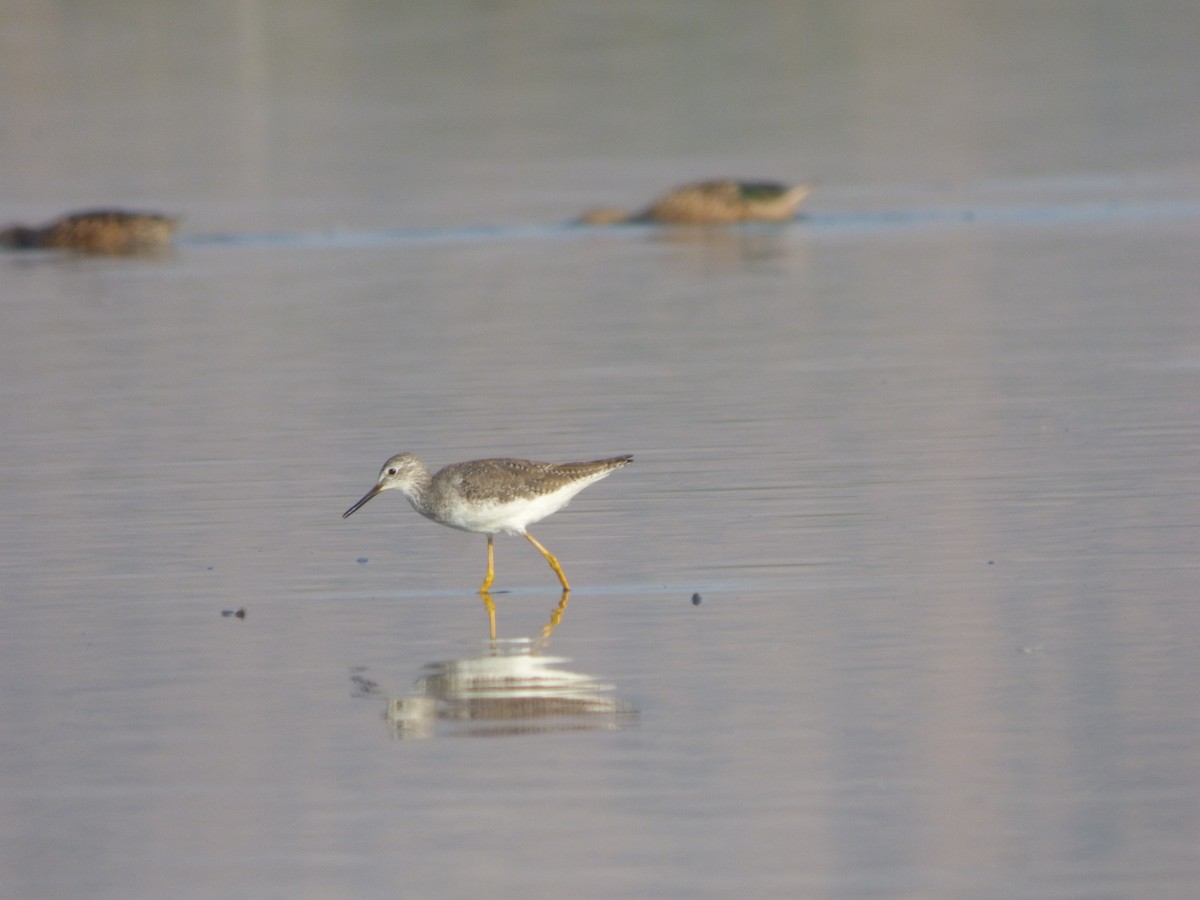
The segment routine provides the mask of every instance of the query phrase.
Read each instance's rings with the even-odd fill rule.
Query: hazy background
[[[146,260],[0,254],[0,881],[18,897],[961,897],[1191,897],[1200,878],[1200,614],[1197,603],[1200,221],[1200,8],[1190,2],[660,2],[645,3],[0,3],[0,221],[39,221],[95,204],[157,209],[185,217],[173,252]],[[440,464],[498,453],[561,460],[634,453],[635,461],[532,530],[559,557],[575,588],[565,610],[546,564],[519,538],[497,539],[498,645],[490,646],[480,596],[486,540],[430,525],[392,494],[341,520],[389,455],[407,449]],[[638,206],[680,181],[725,175],[816,182],[803,218],[785,227],[590,230],[566,224],[589,205]]]

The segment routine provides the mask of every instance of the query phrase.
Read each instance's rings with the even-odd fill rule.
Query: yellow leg
[[[564,590],[560,601],[558,605],[552,613],[550,620],[543,628],[541,634],[542,639],[549,639],[554,630],[561,621],[566,608],[569,596],[569,590]]]
[[[487,570],[484,582],[480,589],[480,593],[486,595],[490,588],[494,580],[494,560],[493,535],[489,534],[487,536],[488,563]]]
[[[524,535],[529,542],[542,554],[558,576],[564,592],[570,591],[570,587],[565,575],[560,565],[555,557],[529,533],[525,531]]]
[[[496,619],[495,604],[489,593],[485,591],[481,591],[485,607],[489,617],[490,633],[490,640],[494,642],[496,639]]]

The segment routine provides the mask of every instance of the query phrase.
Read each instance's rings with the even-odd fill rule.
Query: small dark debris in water
[[[988,560],[987,564],[990,565],[994,565],[994,560]]]
[[[212,571],[214,570],[214,566],[211,566],[211,565],[206,568],[207,571]]]
[[[702,598],[700,593],[696,592],[697,593],[693,593],[691,600],[692,604],[697,606],[702,603]]]
[[[364,565],[368,563],[368,557],[359,557],[356,561],[359,565]]]
[[[223,610],[221,614],[224,617],[235,617],[241,619],[246,618],[246,611],[244,607],[235,610]]]
[[[352,690],[352,696],[359,697],[380,694],[380,687],[377,682],[361,674],[354,674],[351,676]]]

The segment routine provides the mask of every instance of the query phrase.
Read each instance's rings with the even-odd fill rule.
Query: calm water
[[[1200,561],[1200,253],[1198,7],[1155,1],[1002,4],[726,3],[446,5],[326,4],[0,4],[1,219],[39,219],[102,202],[185,213],[177,248],[153,260],[1,255],[0,606],[0,877],[8,897],[638,897],[1187,898],[1200,880]],[[545,562],[521,539],[497,539],[496,644],[476,588],[485,571],[485,538],[431,526],[393,494],[340,518],[400,449],[437,464],[497,453],[560,460],[633,452],[637,459],[532,531],[559,556],[575,588],[564,606]],[[635,206],[679,180],[726,174],[819,181],[806,218],[786,227],[712,231],[574,228],[561,223],[597,202]]]

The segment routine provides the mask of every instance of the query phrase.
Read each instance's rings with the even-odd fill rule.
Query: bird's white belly
[[[504,503],[487,502],[456,506],[442,515],[437,521],[454,528],[470,532],[494,534],[499,533],[522,534],[527,526],[542,519],[567,505],[576,490],[569,493],[561,491],[557,493],[510,500]]]

